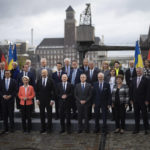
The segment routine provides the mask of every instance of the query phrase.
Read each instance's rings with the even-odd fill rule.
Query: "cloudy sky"
[[[66,8],[70,5],[73,7],[76,12],[76,19],[79,24],[79,17],[80,13],[82,13],[85,8],[85,3],[91,3],[92,13],[92,24],[95,26],[96,36],[100,36],[104,35],[105,44],[110,44],[133,45],[137,39],[139,39],[140,34],[147,34],[149,29],[150,21],[150,10],[149,8],[150,4],[150,0],[88,0],[90,1],[84,0],[0,0],[0,41],[7,39],[14,41],[18,39],[23,40],[31,41],[31,31],[30,33],[31,28],[34,28],[34,44],[38,45],[44,37],[64,37],[64,26],[65,12]]]

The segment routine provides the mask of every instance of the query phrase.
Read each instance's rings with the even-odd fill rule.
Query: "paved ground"
[[[15,133],[9,133],[4,135],[0,135],[0,150],[97,150],[99,149],[100,135],[101,134],[97,134],[97,135],[92,133],[88,134],[84,133],[80,134],[74,133],[70,135],[64,134],[66,135],[60,135],[59,133],[55,133],[42,135],[38,132],[33,132],[29,134],[24,134],[20,131],[16,131]]]
[[[146,135],[141,131],[139,134],[135,135],[132,134],[132,132],[127,132],[122,135],[118,134],[111,133],[107,135],[106,146],[105,145],[105,150],[150,150],[150,134]]]

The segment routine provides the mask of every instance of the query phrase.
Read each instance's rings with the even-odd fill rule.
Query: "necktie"
[[[99,85],[100,93],[102,90],[102,83],[100,83]]]
[[[73,84],[74,86],[75,82],[75,69],[74,69],[72,75],[72,77],[71,84]]]
[[[42,85],[45,87],[45,79],[44,77]]]
[[[58,73],[58,77],[60,78],[60,70]]]
[[[139,87],[140,81],[140,77],[138,77],[137,84],[137,89]]]
[[[8,79],[6,79],[6,89],[8,92]]]
[[[82,90],[84,93],[84,84],[82,84]]]
[[[92,79],[93,73],[91,69],[90,72],[90,79]]]
[[[63,90],[65,93],[66,88],[65,90],[65,83],[63,83]]]

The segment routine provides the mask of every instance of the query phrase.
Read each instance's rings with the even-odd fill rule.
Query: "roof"
[[[64,46],[64,38],[44,38],[40,44],[38,45],[41,46]]]
[[[73,6],[69,6],[66,10],[67,11],[73,11],[75,10],[71,7]]]

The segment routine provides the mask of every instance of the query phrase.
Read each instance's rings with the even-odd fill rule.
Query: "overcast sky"
[[[95,27],[96,36],[100,36],[104,35],[104,40],[106,44],[123,44],[123,45],[136,43],[134,42],[139,38],[140,34],[147,34],[149,29],[150,21],[150,0],[88,0],[90,1],[84,0],[0,0],[0,41],[6,39],[13,41],[18,40],[16,39],[31,41],[31,31],[30,33],[31,28],[34,28],[34,44],[38,45],[43,38],[50,37],[48,38],[55,37],[64,37],[64,27],[65,11],[70,4],[76,12],[76,19],[79,24],[79,17],[80,13],[82,13],[85,8],[85,3],[91,3],[92,15],[92,23]]]

